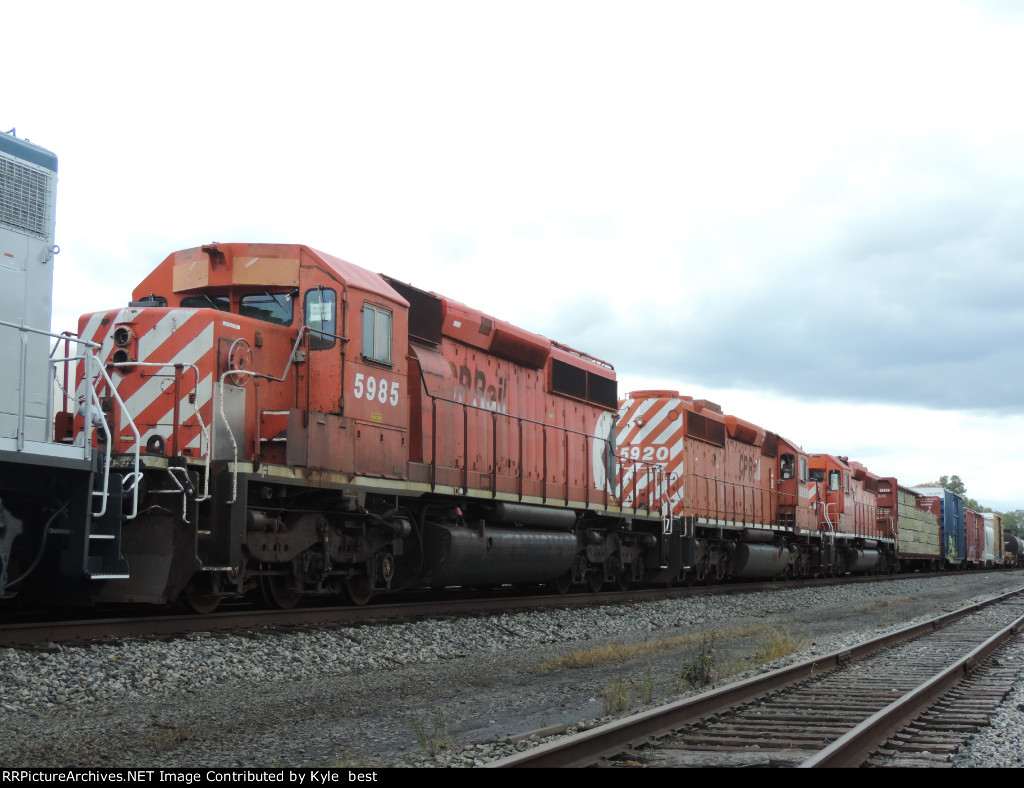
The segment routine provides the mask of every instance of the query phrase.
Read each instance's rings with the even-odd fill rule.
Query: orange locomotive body
[[[103,585],[98,599],[161,602],[184,596],[197,609],[213,608],[222,597],[254,591],[278,606],[290,606],[309,594],[344,592],[361,604],[377,592],[402,587],[545,582],[564,590],[574,583],[631,582],[644,576],[645,556],[662,531],[662,514],[648,505],[624,507],[618,497],[614,457],[615,373],[610,365],[455,302],[300,245],[214,244],[171,254],[135,289],[130,307],[81,317],[79,334],[100,346],[99,357],[114,373],[102,405],[117,456],[139,456],[141,471],[127,475],[137,515],[124,527],[122,547],[132,577]]]
[[[663,502],[672,511],[678,538],[668,542],[673,549],[659,578],[667,582],[681,577],[685,582],[713,581],[727,577],[770,577],[787,573],[791,556],[779,523],[779,496],[776,490],[778,437],[747,421],[723,413],[716,404],[684,397],[673,391],[640,391],[631,393],[620,404],[617,443],[623,478],[624,499],[628,504],[636,498],[652,497]],[[629,463],[655,463],[664,469],[663,480],[652,496],[651,486],[659,482],[644,467],[634,472]]]
[[[868,471],[866,467],[845,457],[822,454],[809,455],[809,477],[818,485],[818,500],[819,528],[826,538],[835,541],[838,546],[836,568],[838,572],[895,571],[895,526],[889,519],[879,513],[879,495],[880,477]]]
[[[688,582],[728,577],[751,578],[896,571],[894,524],[877,513],[878,478],[861,464],[828,455],[808,454],[793,442],[734,416],[725,415],[716,404],[681,396],[675,391],[634,391],[620,404],[618,438],[619,462],[648,461],[664,468],[664,482],[654,497],[661,497],[673,513],[680,535],[678,549],[671,555],[662,574],[669,580],[679,577]],[[640,476],[642,484],[630,483],[629,467],[625,468],[624,500],[631,501],[632,486],[647,496],[649,474]]]

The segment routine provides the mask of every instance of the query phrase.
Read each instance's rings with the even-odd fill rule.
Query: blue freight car
[[[940,487],[924,487],[912,488],[923,496],[919,504],[939,517],[942,531],[942,560],[946,567],[963,567],[966,558],[967,548],[963,498],[959,495]]]

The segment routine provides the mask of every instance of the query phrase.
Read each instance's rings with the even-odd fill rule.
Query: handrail
[[[776,491],[765,489],[756,485],[726,480],[689,472],[684,478],[690,480],[685,486],[687,493],[682,500],[683,516],[703,516],[710,519],[738,521],[747,524],[773,524],[776,518],[773,514],[772,499],[779,495]],[[714,485],[714,496],[710,493]],[[750,490],[750,499],[748,502],[748,490]]]
[[[626,500],[631,500],[633,512],[644,510],[648,511],[657,510],[661,515],[664,533],[671,533],[674,514],[668,494],[668,485],[664,465],[660,463],[630,458],[618,457],[617,482],[618,498],[621,506],[627,509]],[[644,491],[644,502],[641,506],[641,489]],[[642,488],[639,480],[644,480]],[[627,494],[626,487],[628,483],[629,489]]]
[[[463,449],[462,482],[463,489],[468,488],[469,411],[490,415],[491,426],[488,437],[491,441],[491,475],[490,490],[493,496],[497,494],[497,448],[499,424],[516,424],[519,449],[515,479],[518,497],[523,498],[525,478],[523,448],[525,428],[532,426],[540,429],[542,466],[539,480],[541,488],[540,496],[543,501],[556,500],[549,489],[550,477],[548,462],[552,448],[549,435],[556,434],[563,452],[563,493],[559,498],[565,505],[570,502],[570,457],[573,437],[582,439],[586,459],[584,471],[584,505],[588,507],[594,502],[590,495],[597,489],[597,479],[592,478],[590,459],[598,444],[606,454],[613,446],[613,441],[590,433],[529,418],[505,413],[497,410],[435,394],[428,394],[431,402],[431,453],[429,465],[431,491],[437,488],[438,452],[438,410],[440,404],[449,404],[462,410],[461,440]],[[624,502],[624,496],[613,489],[611,478],[606,478],[604,493],[606,501],[613,501],[622,508],[628,508]],[[672,516],[666,510],[667,501],[656,507],[667,517]],[[662,473],[664,469],[656,463],[647,463]],[[641,511],[638,501],[634,500],[633,512]],[[618,476],[623,478],[620,464]]]
[[[283,373],[280,377],[252,370],[227,370],[222,373],[217,381],[220,383],[219,412],[232,445],[233,460],[232,465],[232,497],[226,504],[233,504],[237,501],[238,447],[224,408],[224,379],[228,376],[248,376],[254,378],[260,378],[276,382],[283,382],[287,377],[295,360],[296,354],[304,337],[308,332],[347,340],[336,335],[303,325],[298,329],[297,336]],[[243,338],[239,338],[229,347],[228,359],[236,343]]]
[[[84,365],[83,381],[89,389],[81,395],[83,421],[82,456],[87,462],[93,456],[92,436],[93,424],[93,408],[102,413],[102,406],[96,386],[96,378],[103,378],[124,414],[130,427],[139,436],[131,415],[115,391],[96,354],[101,346],[95,342],[74,336],[68,332],[55,333],[0,319],[0,325],[19,330],[21,340],[19,366],[22,384],[19,406],[16,446],[18,452],[25,450],[25,421],[27,417],[26,384],[29,333],[64,341],[65,345],[65,356],[56,355],[59,342],[52,345],[47,355],[48,363],[47,386],[46,419],[48,435],[53,435],[53,385],[57,365],[63,363],[67,372],[69,363],[81,361]],[[103,517],[106,513],[109,490],[112,439],[106,419],[100,421],[106,439],[102,467],[102,489],[92,491],[94,497],[102,498],[99,511],[90,510],[92,517]],[[138,490],[135,485],[132,514],[125,519],[133,519],[138,513]],[[138,480],[140,460],[136,446],[133,479]],[[65,374],[64,400],[66,405],[69,395],[69,380]],[[82,349],[80,355],[70,355],[71,342]],[[58,443],[48,437],[42,443]],[[96,374],[90,367],[96,364]]]
[[[180,398],[178,392],[179,377],[178,368],[190,367],[195,379],[192,389],[194,410],[194,414],[198,422],[200,430],[200,457],[204,457],[203,448],[203,439],[206,443],[205,462],[205,479],[203,495],[196,501],[204,501],[210,498],[209,481],[212,446],[209,430],[202,418],[198,401],[199,370],[197,364],[171,361],[167,362],[146,362],[134,361],[113,363],[107,365],[119,369],[133,367],[162,368],[175,367],[175,386],[172,416],[174,423],[172,430],[172,445],[176,445],[177,441],[178,424],[180,419]],[[134,424],[131,424],[136,438],[136,449],[138,452],[141,437]],[[177,452],[172,449],[172,456],[176,456]],[[114,389],[114,394],[121,400]]]
[[[99,359],[90,353],[86,357],[85,379],[90,381],[90,390],[98,408],[100,405],[94,382],[95,378],[89,373],[89,364],[96,363],[98,371],[97,377],[102,376],[111,394],[124,414],[135,437],[134,468],[132,476],[133,482],[133,503],[131,515],[124,518],[129,520],[134,519],[138,513],[138,481],[141,475],[140,470],[140,447],[141,437],[132,417]],[[106,438],[103,501],[102,512],[93,516],[101,516],[105,513],[108,489],[107,485],[111,460],[111,446],[113,441],[106,418],[101,421]],[[83,426],[85,438],[83,442],[88,445],[91,441],[91,423],[87,421]]]
[[[463,449],[462,488],[468,489],[469,474],[468,461],[469,411],[491,415],[489,437],[492,442],[490,491],[494,497],[498,491],[497,447],[499,416],[508,424],[515,422],[518,427],[519,450],[516,480],[519,498],[524,497],[523,487],[525,479],[522,445],[524,428],[530,425],[541,429],[543,465],[541,479],[541,496],[543,501],[549,501],[548,487],[549,481],[548,465],[549,447],[548,435],[551,431],[560,436],[564,452],[564,504],[570,502],[570,436],[581,436],[586,451],[584,504],[589,507],[591,503],[590,453],[598,440],[606,452],[614,445],[612,440],[562,426],[558,426],[521,416],[515,416],[489,408],[450,398],[428,393],[431,401],[431,450],[429,478],[431,491],[437,488],[438,450],[437,412],[439,403],[445,403],[462,408],[462,443]],[[287,377],[297,350],[305,333],[314,333],[335,336],[303,325],[299,330],[289,361],[280,377],[251,370],[227,370],[221,374],[218,382],[222,383],[227,376],[247,376],[281,382]],[[234,503],[237,499],[237,475],[238,447],[226,415],[224,403],[224,389],[222,384],[218,402],[220,415],[231,443],[234,469],[231,499],[226,503]],[[626,509],[622,497],[605,489],[605,497]],[[663,501],[658,509],[662,510],[664,518],[671,518]],[[633,512],[641,511],[640,506],[634,505]],[[654,464],[659,474],[664,469]],[[612,483],[610,477],[606,482],[606,488]]]
[[[4,320],[0,320],[0,325],[19,330],[20,339],[19,364],[19,373],[22,384],[20,394],[16,440],[16,451],[24,451],[25,439],[25,424],[27,408],[26,396],[28,387],[26,382],[28,355],[28,333],[58,339],[68,339],[84,346],[83,350],[98,350],[100,346],[95,343],[78,338],[70,338],[63,334],[57,334],[21,324],[14,323]],[[48,383],[47,396],[47,416],[48,430],[53,427],[50,418],[52,410],[52,402],[53,392]],[[83,459],[89,460],[91,447],[85,446],[83,450]],[[64,361],[76,360],[82,357],[69,358]],[[52,362],[53,349],[48,355]],[[45,443],[54,442],[46,439]]]

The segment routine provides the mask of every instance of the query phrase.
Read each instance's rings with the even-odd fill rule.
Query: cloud
[[[931,413],[1020,414],[1024,407],[1021,296],[1024,291],[1024,150],[1024,106],[1018,101],[1023,15],[1013,2],[871,1],[848,6],[805,0],[705,2],[525,2],[506,7],[467,2],[352,4],[181,3],[168,10],[125,3],[18,5],[5,17],[11,29],[46,29],[57,57],[40,60],[29,35],[5,43],[8,62],[33,62],[34,68],[5,86],[4,122],[60,156],[55,329],[72,326],[80,313],[124,304],[136,283],[169,252],[216,240],[302,242],[473,306],[612,362],[623,379],[783,398],[817,406],[914,408]]]

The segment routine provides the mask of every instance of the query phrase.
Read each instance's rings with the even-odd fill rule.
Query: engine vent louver
[[[719,446],[725,446],[725,424],[715,421],[696,413],[688,412],[686,416],[686,436]]]
[[[20,162],[0,153],[0,181],[3,185],[0,195],[0,225],[18,231],[48,240],[50,223],[49,219],[53,197],[53,174]]]

